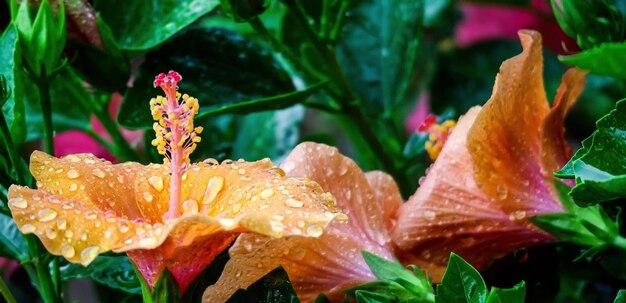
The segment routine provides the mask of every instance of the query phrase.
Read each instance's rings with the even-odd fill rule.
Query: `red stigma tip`
[[[431,126],[437,122],[437,118],[439,118],[435,115],[429,114],[419,126],[418,125],[417,131],[421,132],[425,132],[428,131]]]
[[[178,73],[176,71],[170,70],[167,74],[163,73],[158,74],[153,82],[154,87],[165,85],[166,85],[171,88],[172,88],[176,87],[177,83],[181,81],[182,80],[182,76]]]

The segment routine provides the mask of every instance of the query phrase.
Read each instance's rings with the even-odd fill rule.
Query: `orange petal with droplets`
[[[492,96],[477,116],[468,136],[467,142],[474,167],[477,182],[483,191],[490,196],[507,202],[500,205],[507,212],[523,211],[531,217],[543,213],[563,210],[552,194],[552,184],[546,183],[542,172],[541,145],[541,131],[543,122],[549,111],[543,81],[543,65],[540,33],[531,31],[520,31],[519,34],[523,50],[521,54],[504,61],[497,76]]]
[[[450,252],[455,252],[473,265],[479,268],[488,262],[507,253],[528,245],[544,241],[550,238],[524,220],[525,213],[509,213],[504,210],[502,205],[511,202],[499,200],[483,193],[475,182],[471,159],[466,143],[468,133],[481,109],[476,106],[461,117],[438,158],[431,168],[415,194],[399,208],[397,222],[391,236],[398,248],[397,254],[404,264],[415,264],[427,271],[433,281],[437,282],[442,278]]]
[[[59,159],[36,151],[31,158],[31,169],[38,182],[38,190],[15,186],[9,189],[10,208],[20,231],[37,235],[51,253],[65,256],[69,261],[87,265],[100,253],[108,251],[127,252],[149,284],[153,285],[166,266],[184,291],[189,284],[217,254],[227,248],[239,232],[248,231],[276,237],[296,234],[305,237],[319,237],[329,222],[339,215],[335,210],[333,196],[323,192],[320,186],[307,179],[289,178],[268,160],[253,162],[231,162],[215,165],[201,163],[191,167],[183,179],[182,208],[187,211],[182,217],[162,222],[163,214],[167,211],[169,196],[169,175],[166,167],[154,164],[148,166],[132,163],[114,165],[89,155],[70,155]]]
[[[373,190],[374,190],[382,212],[382,217],[385,223],[387,230],[391,231],[396,222],[397,211],[403,203],[403,199],[401,195],[398,187],[392,176],[380,171],[372,171],[365,174],[365,175]]]
[[[311,302],[321,293],[325,293],[334,301],[339,301],[347,288],[376,279],[361,256],[361,251],[369,251],[387,258],[392,259],[391,248],[381,205],[395,205],[402,202],[397,186],[389,176],[380,172],[364,174],[353,161],[339,153],[336,148],[320,144],[304,143],[296,147],[281,166],[289,176],[300,177],[308,176],[336,197],[337,206],[345,211],[348,217],[348,222],[331,221],[326,233],[319,238],[304,238],[295,236],[272,240],[270,238],[247,234],[241,235],[230,250],[231,258],[217,283],[206,290],[202,302],[221,302],[227,299],[239,288],[245,288],[279,265],[284,267],[302,302]]]
[[[543,122],[542,129],[542,158],[545,177],[551,179],[553,178],[553,173],[562,168],[569,159],[571,155],[571,150],[565,141],[565,129],[563,125],[567,114],[576,101],[584,88],[586,72],[573,68],[567,71],[563,77],[551,109]]]

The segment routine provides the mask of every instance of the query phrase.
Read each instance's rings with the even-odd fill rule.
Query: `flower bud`
[[[598,0],[594,1],[582,0],[552,0],[551,2],[556,19],[563,30],[566,34],[576,40],[577,44],[583,49],[592,48],[606,42],[621,42],[624,38],[624,22],[622,14],[617,7],[606,0]]]
[[[61,56],[65,46],[66,40],[66,25],[64,5],[62,1],[58,1],[58,11],[56,16],[48,0],[43,0],[40,5],[35,16],[34,21],[31,15],[31,10],[28,5],[28,1],[23,0],[17,9],[15,2],[11,3],[14,8],[12,15],[13,21],[17,28],[21,47],[24,59],[36,76],[45,76],[41,67],[45,67],[45,73],[49,74],[57,68],[61,62]]]
[[[268,8],[269,4],[269,0],[220,0],[221,6],[224,12],[238,22],[245,22],[261,14]]]

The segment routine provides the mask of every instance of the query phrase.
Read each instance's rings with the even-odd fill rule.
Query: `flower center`
[[[170,199],[168,212],[164,215],[164,219],[171,219],[180,216],[181,187],[182,177],[191,162],[189,156],[194,150],[201,139],[198,135],[202,132],[202,127],[194,127],[193,118],[198,113],[199,105],[197,99],[184,94],[181,101],[181,95],[177,90],[182,77],[176,71],[170,71],[166,74],[162,73],[155,77],[154,87],[159,87],[165,92],[165,97],[159,96],[150,100],[151,113],[155,122],[153,128],[157,137],[152,141],[152,145],[156,146],[159,153],[164,156],[164,164],[169,164],[171,174],[170,183]]]
[[[437,123],[438,116],[433,115],[429,115],[422,123],[417,129],[419,132],[428,133],[429,137],[425,144],[425,149],[431,159],[431,160],[435,160],[438,156],[441,151],[451,132],[456,125],[456,122],[452,120],[446,120],[441,123]]]

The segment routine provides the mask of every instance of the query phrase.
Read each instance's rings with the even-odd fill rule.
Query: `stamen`
[[[418,132],[423,132],[429,134],[428,140],[425,144],[425,149],[431,159],[432,160],[436,160],[449,136],[453,129],[456,125],[456,122],[452,120],[447,120],[439,124],[437,122],[438,117],[434,115],[429,115],[422,123],[418,128]]]
[[[180,216],[180,198],[182,177],[190,163],[190,155],[195,149],[200,139],[199,134],[203,131],[202,127],[194,127],[193,120],[199,109],[198,100],[186,94],[182,95],[177,91],[177,84],[183,79],[176,71],[170,71],[166,74],[162,73],[156,76],[153,83],[155,87],[160,87],[165,93],[166,97],[158,96],[150,100],[151,113],[155,122],[153,126],[156,136],[152,143],[160,154],[164,156],[164,163],[169,165],[171,173],[169,211],[165,214],[164,219],[174,218]]]

